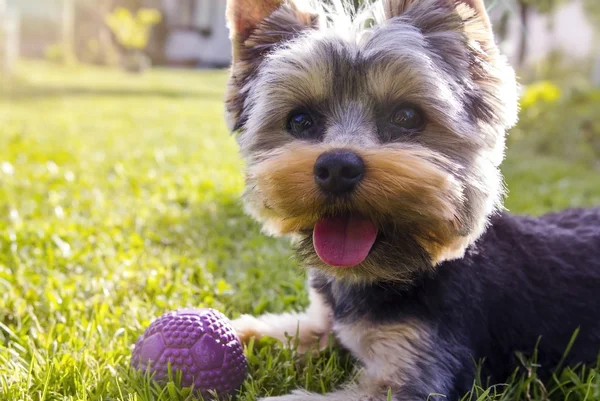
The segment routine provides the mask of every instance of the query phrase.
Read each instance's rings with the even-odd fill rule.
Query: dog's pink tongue
[[[318,221],[314,229],[313,236],[313,241],[316,252],[323,262],[331,266],[340,267],[350,267],[358,265],[366,259],[377,237],[377,228],[373,222],[364,218],[357,216],[349,215],[340,217],[324,218]]]

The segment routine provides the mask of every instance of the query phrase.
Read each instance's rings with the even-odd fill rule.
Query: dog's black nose
[[[328,152],[319,156],[315,164],[314,169],[315,181],[324,192],[336,195],[341,195],[349,192],[353,190],[363,177],[365,168],[363,160],[358,155],[351,151],[347,150],[337,150]]]

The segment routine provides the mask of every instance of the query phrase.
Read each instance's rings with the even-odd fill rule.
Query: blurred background
[[[230,63],[229,43],[225,20],[225,0],[0,0],[0,18],[2,29],[2,60],[5,69],[10,69],[19,57],[32,58],[44,58],[57,62],[78,61],[91,64],[112,65],[120,63],[133,68],[128,62],[133,53],[139,53],[138,68],[152,64],[159,66],[224,67]],[[497,32],[497,38],[511,61],[521,67],[530,66],[557,53],[562,53],[570,60],[584,61],[590,67],[596,62],[595,69],[597,74],[599,59],[598,40],[600,21],[600,6],[596,0],[488,0],[488,7]]]
[[[73,400],[190,400],[189,393],[166,393],[139,380],[128,368],[132,344],[156,315],[182,307],[214,307],[234,318],[240,314],[301,310],[307,303],[303,274],[286,240],[267,238],[256,223],[244,215],[240,199],[243,191],[243,167],[234,138],[224,124],[223,101],[231,49],[225,22],[225,0],[0,0],[0,401]],[[488,0],[487,5],[494,22],[498,42],[518,72],[522,86],[520,123],[509,132],[506,160],[502,167],[508,190],[506,206],[511,212],[537,215],[569,207],[600,205],[600,0]],[[258,345],[248,352],[252,375],[240,400],[252,400],[269,392],[283,394],[300,385],[310,390],[325,391],[340,385],[347,376],[349,361],[337,351],[313,364],[297,364],[293,354]],[[560,399],[588,399],[588,386],[574,375],[572,384],[550,392]],[[597,372],[588,374],[600,389]]]
[[[86,63],[106,65],[122,64],[132,69],[131,58],[137,58],[137,69],[151,64],[159,66],[224,67],[230,63],[230,53],[228,35],[225,23],[225,0],[0,0],[2,59],[5,71],[11,69],[18,58],[44,58],[57,62],[68,62],[76,60]],[[488,7],[497,32],[498,40],[511,61],[521,67],[531,66],[560,52],[570,61],[583,61],[588,68],[595,64],[596,81],[600,75],[598,41],[600,21],[600,6],[598,0],[489,0]]]
[[[71,66],[78,65],[101,66],[140,74],[151,68],[224,69],[231,62],[231,47],[225,20],[225,0],[0,0],[0,65],[3,93],[23,91],[24,87],[16,88],[15,83],[22,77],[18,69],[19,61],[43,60],[46,66]],[[585,138],[592,153],[599,153],[598,123],[593,115],[580,116],[586,99],[593,101],[598,96],[594,89],[600,86],[600,0],[489,0],[487,4],[501,48],[518,71],[521,83],[525,85],[535,84],[524,102],[524,111],[540,101],[546,105],[562,99],[561,107],[574,107],[577,121],[572,117],[558,124],[548,124],[549,131],[558,130],[567,137],[547,145],[565,150],[564,139],[571,146],[575,138]],[[535,107],[525,118],[532,115],[537,119],[557,117],[553,110],[547,114]]]
[[[3,21],[6,58],[6,64],[12,64],[19,56],[29,58],[44,58],[57,62],[71,62],[76,60],[85,63],[104,65],[121,65],[125,68],[137,70],[152,66],[226,67],[230,60],[230,46],[225,20],[225,1],[215,0],[36,0],[1,0],[0,5],[0,15]]]

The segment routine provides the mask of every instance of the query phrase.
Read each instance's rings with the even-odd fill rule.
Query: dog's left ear
[[[492,26],[483,0],[460,0],[461,3],[465,4],[474,10],[481,21],[488,30],[491,35],[492,33]]]
[[[297,7],[293,0],[227,0],[227,18],[233,49],[233,61],[226,102],[227,108],[227,118],[230,128],[234,131],[242,127],[244,122],[242,114],[245,97],[244,88],[257,71],[265,56],[278,45],[292,39],[300,34],[304,30],[316,27],[317,23],[317,15],[301,10]]]
[[[478,21],[479,36],[483,39],[493,39],[493,33],[491,23],[483,0],[383,0],[385,9],[386,17],[391,18],[400,16],[410,12],[416,17],[422,17],[426,15],[429,18],[419,19],[424,26],[425,30],[430,31],[435,30],[436,24],[441,21],[437,18],[441,14],[436,14],[436,10],[445,9],[449,8],[455,10],[461,14],[468,14],[469,19]],[[461,17],[466,17],[466,15],[461,15]]]

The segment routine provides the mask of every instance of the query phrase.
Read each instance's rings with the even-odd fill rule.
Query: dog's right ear
[[[292,0],[227,0],[227,17],[233,49],[233,62],[227,96],[227,118],[230,129],[234,131],[242,127],[244,119],[242,115],[245,96],[244,87],[256,73],[265,55],[272,51],[276,46],[297,36],[304,30],[316,27],[317,23],[317,16],[307,11],[300,10]]]
[[[262,45],[262,47],[275,44],[291,37],[306,28],[315,24],[316,20],[315,15],[299,10],[292,0],[228,0],[227,7],[227,18],[230,31],[230,36],[233,43],[233,51],[234,61],[241,61],[245,51],[253,47]]]
[[[233,57],[236,62],[245,46],[245,43],[253,32],[258,28],[259,24],[271,15],[275,11],[282,6],[283,0],[228,0],[227,5],[227,15],[228,25],[230,32],[230,37],[233,43]]]

